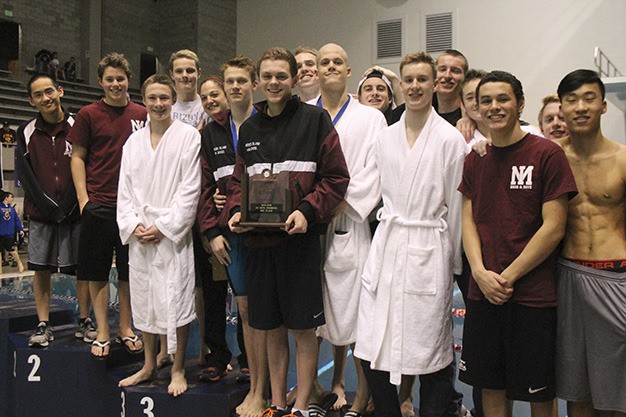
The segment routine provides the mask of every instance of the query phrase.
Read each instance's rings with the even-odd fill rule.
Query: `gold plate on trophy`
[[[238,225],[244,227],[253,227],[284,228],[286,220],[292,211],[291,206],[291,191],[289,188],[289,172],[281,172],[277,174],[273,174],[271,170],[267,169],[258,174],[250,176],[246,173],[243,174],[241,180],[242,195],[241,208],[241,220]]]

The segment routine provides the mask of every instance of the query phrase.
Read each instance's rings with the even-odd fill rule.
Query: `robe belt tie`
[[[440,228],[440,232],[445,232],[448,228],[448,224],[443,218],[430,220],[412,220],[406,219],[397,214],[389,215],[384,212],[384,208],[380,208],[377,213],[376,218],[378,221],[392,223],[407,227],[435,228]]]
[[[448,230],[448,223],[442,218],[430,220],[411,220],[404,218],[397,214],[390,215],[384,212],[384,206],[377,211],[376,219],[381,222],[385,222],[385,234],[383,241],[387,243],[392,226],[395,225],[406,227],[423,228],[430,228],[437,229],[442,233]],[[380,279],[383,261],[377,263],[377,269],[375,273],[371,278],[371,284],[370,288],[372,292],[376,291]]]

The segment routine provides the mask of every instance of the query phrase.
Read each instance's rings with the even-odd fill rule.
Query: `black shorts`
[[[248,254],[245,270],[245,283],[248,295],[249,316],[250,326],[257,329],[269,330],[284,326],[289,329],[312,329],[325,324],[320,271],[321,259],[320,239],[316,233],[307,233],[302,235],[295,235],[276,246],[264,248],[246,248]]]
[[[108,281],[112,264],[113,254],[115,253],[118,280],[128,282],[129,277],[128,256],[128,246],[122,244],[116,220],[116,208],[100,206],[92,202],[88,202],[82,211],[78,255],[77,279],[85,281]]]
[[[555,399],[556,307],[537,308],[529,307],[510,302],[500,306],[494,305],[485,300],[479,301],[468,300],[463,332],[463,350],[459,367],[459,379],[467,384],[486,389],[505,390],[508,399],[532,402],[543,402]]]
[[[15,236],[9,236],[0,236],[0,245],[3,250],[10,252],[15,250],[15,242],[16,244]]]

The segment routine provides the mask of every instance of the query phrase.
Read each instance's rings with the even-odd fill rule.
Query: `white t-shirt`
[[[201,98],[197,98],[196,100],[184,102],[179,100],[172,107],[171,116],[173,120],[179,120],[194,127],[198,126],[202,120],[205,120],[207,116],[202,106]]]

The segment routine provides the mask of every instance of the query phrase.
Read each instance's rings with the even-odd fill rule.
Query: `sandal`
[[[137,335],[129,336],[122,336],[118,335],[115,340],[119,344],[123,345],[127,352],[132,355],[140,354],[144,352],[144,348],[143,343],[139,349],[131,349],[136,348],[136,344],[141,341]]]
[[[107,359],[110,353],[110,341],[108,340],[103,342],[96,340],[95,339],[92,343],[92,349],[93,349],[94,346],[101,349],[101,355],[95,355],[92,350],[91,353],[93,357],[99,360],[103,360]],[[107,351],[105,354],[105,350]]]
[[[310,417],[324,417],[330,410],[338,398],[338,394],[331,392],[324,394],[319,401],[319,403],[310,403],[308,409]]]

